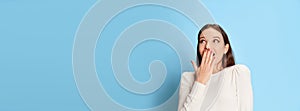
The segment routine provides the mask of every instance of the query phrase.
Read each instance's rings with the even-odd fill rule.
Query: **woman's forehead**
[[[200,38],[210,39],[215,38],[223,39],[222,38],[222,34],[218,31],[212,28],[208,28],[208,29],[203,30],[201,34],[200,33]]]

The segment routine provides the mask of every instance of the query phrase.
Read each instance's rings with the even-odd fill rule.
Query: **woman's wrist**
[[[198,79],[194,80],[202,84],[206,85],[206,84],[208,80],[200,78],[196,78]]]

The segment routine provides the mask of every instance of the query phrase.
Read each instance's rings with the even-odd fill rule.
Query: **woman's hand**
[[[195,71],[196,77],[195,81],[199,82],[203,84],[206,84],[210,77],[213,71],[214,67],[213,63],[215,59],[213,52],[209,49],[205,49],[203,55],[200,67],[198,67],[194,61],[191,61]]]

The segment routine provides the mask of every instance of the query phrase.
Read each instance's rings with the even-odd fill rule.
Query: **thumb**
[[[197,64],[192,60],[191,62],[193,66],[195,72],[196,72],[198,68],[197,69]]]

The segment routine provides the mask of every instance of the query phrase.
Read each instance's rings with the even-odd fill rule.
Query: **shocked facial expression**
[[[198,40],[199,47],[198,52],[199,50],[202,57],[203,57],[204,50],[206,50],[208,49],[212,51],[215,58],[214,66],[215,65],[221,62],[223,55],[226,54],[229,48],[229,45],[224,43],[224,40],[222,34],[218,31],[212,28],[208,28],[204,30],[203,30],[199,37],[199,42]]]

